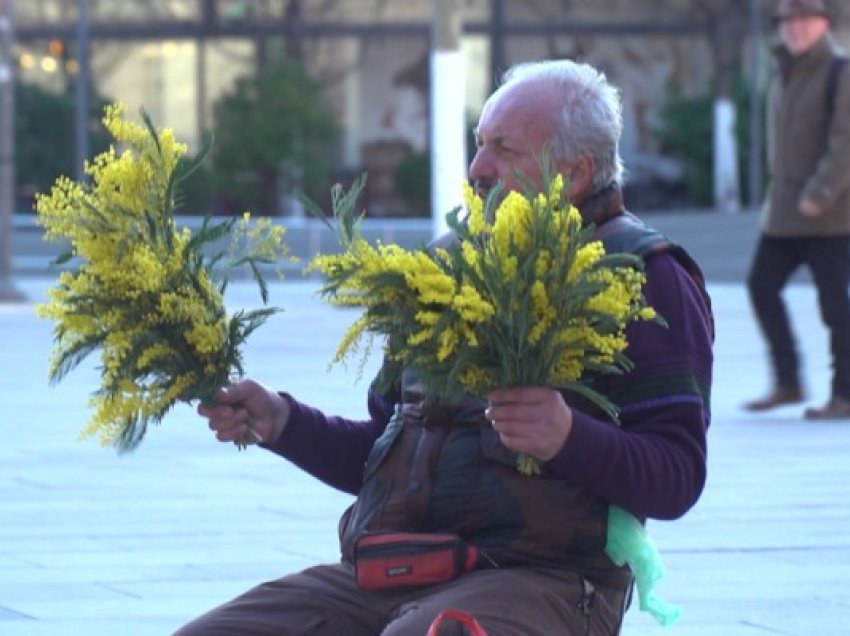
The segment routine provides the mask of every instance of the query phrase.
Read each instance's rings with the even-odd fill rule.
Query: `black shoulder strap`
[[[834,55],[831,59],[827,80],[826,89],[826,97],[827,111],[830,118],[831,118],[834,110],[837,88],[841,70],[848,61],[847,57],[840,55]]]
[[[627,252],[641,256],[645,261],[654,254],[665,252],[673,256],[694,281],[704,302],[706,311],[709,317],[713,338],[715,330],[711,299],[707,291],[705,278],[699,266],[685,249],[645,223],[633,214],[626,212],[608,220],[596,227],[593,238],[602,241],[606,251],[610,253]]]

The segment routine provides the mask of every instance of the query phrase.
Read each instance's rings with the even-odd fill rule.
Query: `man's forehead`
[[[513,134],[522,134],[529,125],[539,125],[543,119],[549,119],[553,105],[546,92],[511,90],[513,91],[497,92],[485,104],[477,124],[473,130],[477,134],[490,136],[495,134],[507,136]]]
[[[486,140],[492,142],[502,143],[509,142],[514,139],[518,139],[522,137],[521,130],[512,131],[508,128],[498,125],[489,125],[480,123],[473,128],[473,134],[477,140]]]

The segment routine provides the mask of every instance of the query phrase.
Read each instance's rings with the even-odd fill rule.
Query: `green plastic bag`
[[[664,576],[665,570],[658,550],[644,527],[635,516],[612,504],[609,508],[607,541],[605,550],[610,559],[618,566],[628,565],[634,575],[639,599],[640,609],[649,613],[663,626],[674,625],[681,617],[681,609],[677,606],[669,603],[658,598],[653,591],[656,584]]]

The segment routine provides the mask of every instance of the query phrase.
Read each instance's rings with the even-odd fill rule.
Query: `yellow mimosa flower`
[[[429,399],[450,402],[468,393],[483,396],[496,387],[526,385],[578,388],[616,421],[616,409],[588,383],[587,368],[595,373],[622,371],[626,347],[625,328],[630,321],[655,318],[641,293],[644,280],[640,259],[625,254],[610,260],[601,241],[594,241],[578,210],[565,199],[563,177],[555,176],[540,193],[508,192],[501,201],[491,200],[488,209],[468,184],[463,184],[467,215],[465,224],[450,216],[459,240],[451,246],[428,250],[407,250],[397,245],[369,246],[358,232],[354,203],[361,179],[345,197],[337,198],[334,212],[343,252],[336,255],[319,255],[310,266],[328,277],[322,293],[335,305],[360,307],[364,312],[354,328],[345,335],[340,351],[348,351],[355,340],[367,333],[385,336],[386,355],[398,369],[413,365]],[[517,467],[529,475],[539,470],[535,459],[520,455]]]
[[[174,189],[185,144],[177,143],[171,130],[155,130],[147,119],[144,126],[124,119],[124,106],[115,103],[105,108],[104,124],[122,148],[120,152],[113,146],[85,164],[91,183],[78,183],[60,176],[48,195],[38,194],[35,208],[48,240],[65,241],[80,264],[75,271],[60,273],[55,287],[48,291],[48,302],[35,308],[39,316],[55,320],[55,347],[50,363],[51,379],[58,380],[91,352],[99,351],[101,362],[101,388],[91,400],[92,419],[82,432],[99,436],[104,443],[129,451],[142,440],[149,423],[158,423],[177,400],[207,399],[241,367],[240,347],[248,337],[275,309],[254,310],[227,316],[222,292],[229,268],[241,263],[251,264],[265,304],[265,285],[255,263],[274,263],[287,255],[282,242],[284,228],[262,219],[239,233],[234,219],[215,226],[207,220],[195,236],[188,228],[177,229],[174,217]],[[224,235],[239,243],[228,250],[207,255],[204,248]]]

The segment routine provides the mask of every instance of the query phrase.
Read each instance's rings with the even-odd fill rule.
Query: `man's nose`
[[[469,177],[471,181],[488,181],[492,180],[492,167],[488,167],[489,163],[486,152],[483,148],[478,148],[469,167]]]

